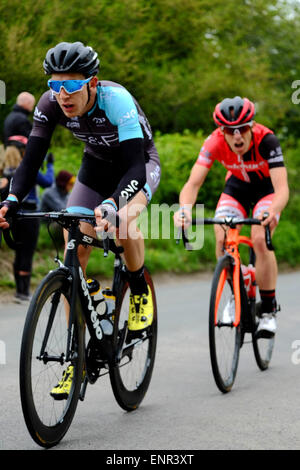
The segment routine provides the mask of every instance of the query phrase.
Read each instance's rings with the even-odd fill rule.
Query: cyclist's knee
[[[224,253],[224,243],[223,245],[224,240],[220,238],[216,238],[216,245],[215,249],[216,257],[217,259],[221,257]]]
[[[254,250],[256,253],[257,254],[263,254],[267,252],[267,248],[265,239],[265,235],[264,231],[260,231],[253,234],[251,238],[252,240]]]

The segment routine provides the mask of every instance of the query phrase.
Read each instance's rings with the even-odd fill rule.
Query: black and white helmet
[[[80,42],[71,43],[61,42],[54,47],[48,50],[43,65],[44,70],[47,75],[55,73],[80,73],[88,78],[97,74],[99,69],[100,63],[97,53],[89,46],[85,46]]]

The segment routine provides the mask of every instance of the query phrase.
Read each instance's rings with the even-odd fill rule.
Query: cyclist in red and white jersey
[[[264,212],[268,212],[269,216],[264,220],[263,225],[270,224],[272,235],[278,223],[280,214],[288,202],[289,194],[287,175],[280,143],[272,130],[254,121],[255,111],[255,105],[248,99],[237,96],[233,98],[227,98],[216,105],[213,115],[217,128],[205,141],[188,179],[180,194],[180,210],[174,214],[175,226],[189,225],[191,221],[191,209],[197,199],[198,193],[214,161],[218,160],[228,171],[226,175],[224,188],[217,205],[215,216],[220,218],[228,216],[247,217],[252,208],[254,218],[261,218]],[[263,226],[253,226],[251,236],[256,256],[256,276],[260,292],[262,317],[258,329],[259,334],[273,335],[276,330],[276,322],[275,315],[277,308],[275,292],[278,272],[275,254],[266,248],[264,230]],[[221,256],[224,236],[223,229],[219,226],[215,226],[216,244],[216,253],[217,257]]]

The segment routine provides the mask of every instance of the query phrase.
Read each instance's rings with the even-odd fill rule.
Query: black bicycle
[[[223,393],[229,392],[234,384],[238,366],[240,350],[244,343],[246,334],[250,334],[255,358],[259,368],[263,371],[268,368],[273,352],[275,336],[258,333],[257,329],[261,315],[260,304],[256,299],[255,260],[255,255],[250,237],[240,235],[237,227],[241,225],[261,225],[262,221],[254,218],[236,218],[228,217],[224,219],[210,218],[194,219],[191,225],[221,225],[224,230],[223,256],[219,258],[213,276],[210,296],[209,319],[209,338],[210,356],[213,375],[217,386]],[[240,243],[249,247],[249,258],[247,267],[242,264],[239,248]],[[178,234],[178,243],[181,235],[186,249],[193,249],[184,230],[180,230]],[[270,229],[266,225],[265,230],[266,247],[270,250],[274,250],[271,239]]]
[[[130,291],[125,268],[121,256],[122,248],[117,246],[113,239],[106,237],[102,241],[81,233],[79,226],[83,214],[71,214],[66,212],[34,213],[17,212],[17,217],[36,217],[54,221],[69,231],[67,248],[64,263],[56,259],[59,265],[57,269],[49,272],[35,291],[29,306],[23,333],[20,357],[20,388],[22,408],[28,430],[35,442],[41,446],[48,448],[56,445],[63,438],[71,423],[79,400],[83,401],[88,383],[94,384],[99,377],[109,373],[112,389],[117,402],[124,410],[129,411],[136,409],[144,398],[150,382],[155,359],[157,336],[157,307],[154,286],[149,272],[145,268],[145,276],[152,293],[154,309],[153,322],[149,327],[138,332],[128,330],[129,297]],[[111,291],[111,298],[115,298],[115,305],[109,316],[99,316],[95,309],[77,257],[77,249],[80,244],[97,247],[104,250],[105,257],[111,251],[114,255],[114,270]],[[70,367],[72,371],[72,383],[70,392],[67,398],[62,400],[56,400],[49,394]],[[113,330],[111,335],[104,334],[103,321],[113,322]],[[94,216],[84,216],[85,220],[94,220]],[[6,241],[10,244],[8,237],[6,232]]]

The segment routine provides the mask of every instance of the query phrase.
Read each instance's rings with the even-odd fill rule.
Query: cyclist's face
[[[84,85],[82,89],[77,92],[70,94],[67,93],[63,87],[61,89],[59,93],[54,93],[54,97],[55,96],[58,103],[65,115],[70,118],[77,116],[82,116],[91,109],[94,103],[96,94],[97,77],[93,77],[89,83]],[[66,73],[60,74],[53,74],[51,78],[54,80],[82,80],[86,78],[82,74],[74,73]],[[88,99],[88,84],[90,89],[90,98],[88,102]]]
[[[252,133],[251,129],[247,130],[245,133],[241,134],[237,129],[235,133],[233,135],[227,134],[223,132],[224,137],[226,141],[230,147],[233,152],[239,155],[243,155],[247,152],[249,148],[251,143]]]

